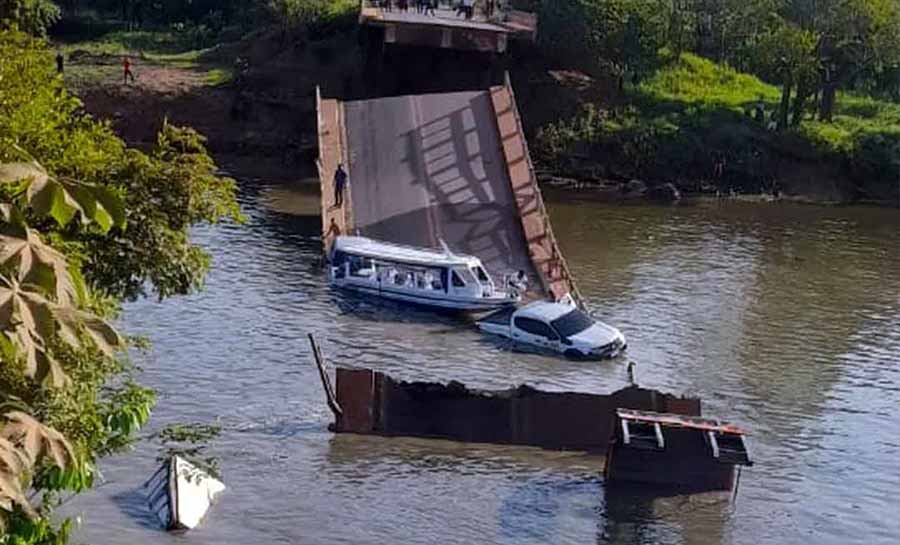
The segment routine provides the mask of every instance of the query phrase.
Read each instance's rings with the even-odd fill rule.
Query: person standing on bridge
[[[334,177],[334,189],[335,207],[342,207],[343,203],[343,197],[348,178],[346,171],[344,169],[342,164],[338,164]]]

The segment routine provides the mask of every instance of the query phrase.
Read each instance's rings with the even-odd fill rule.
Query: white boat
[[[335,239],[330,256],[329,279],[333,286],[390,300],[442,309],[462,311],[487,311],[519,302],[520,296],[516,289],[498,289],[478,257],[454,254],[444,245],[443,251],[392,244],[355,236],[340,236]]]
[[[196,528],[210,507],[215,497],[225,489],[224,484],[196,466],[178,456],[171,456],[144,485],[150,508],[167,530],[183,530]]]

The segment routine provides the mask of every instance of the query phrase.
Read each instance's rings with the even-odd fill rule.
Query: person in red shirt
[[[130,77],[132,84],[135,80],[134,75],[131,69],[131,62],[129,56],[123,56],[123,71],[124,83],[127,85]]]

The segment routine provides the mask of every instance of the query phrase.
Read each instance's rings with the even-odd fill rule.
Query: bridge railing
[[[544,232],[551,248],[551,256],[547,273],[548,277],[548,292],[554,280],[552,272],[554,268],[560,272],[561,279],[565,281],[571,296],[579,306],[584,306],[582,295],[576,284],[567,262],[560,251],[558,241],[552,228],[549,213],[546,208],[528,146],[523,142],[524,154],[529,174],[529,179],[536,197],[537,212],[540,216],[543,223]],[[524,126],[518,108],[512,83],[508,72],[505,72],[504,84],[511,98],[512,107],[511,108],[519,130],[524,135]]]

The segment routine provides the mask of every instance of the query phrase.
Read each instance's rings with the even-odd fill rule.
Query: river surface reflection
[[[511,352],[501,343],[484,339],[462,320],[344,297],[330,290],[317,264],[320,253],[318,199],[314,186],[246,184],[240,194],[248,225],[202,228],[194,235],[215,257],[205,293],[160,303],[149,300],[127,305],[122,328],[151,337],[155,349],[142,359],[143,381],[161,392],[152,429],[177,421],[220,422],[224,433],[211,444],[229,488],[201,528],[180,537],[157,530],[137,489],[154,468],[157,446],[143,441],[132,453],[103,462],[105,484],[65,505],[68,514],[86,514],[78,538],[94,544],[403,543],[500,543],[793,544],[898,543],[900,530],[894,493],[900,488],[900,356],[900,215],[895,210],[762,204],[712,203],[668,207],[608,205],[547,194],[557,236],[594,314],[625,331],[641,385],[702,396],[705,411],[747,427],[755,466],[745,471],[736,503],[707,496],[656,498],[622,495],[606,490],[600,476],[601,461],[590,456],[525,448],[329,434],[329,418],[306,341],[306,332],[316,332],[333,363],[381,369],[403,379],[461,381],[477,387],[498,388],[524,383],[552,390],[611,391],[625,384],[625,359],[600,363],[562,361],[537,354]]]

